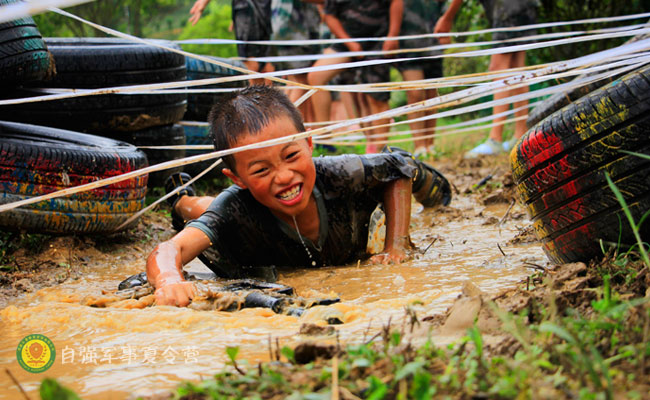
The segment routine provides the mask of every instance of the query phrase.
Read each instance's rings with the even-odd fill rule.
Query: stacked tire
[[[607,181],[607,174],[623,195],[629,211],[636,222],[640,221],[650,208],[650,138],[650,66],[646,66],[584,96],[542,120],[523,137],[511,154],[511,164],[520,199],[526,207],[533,222],[535,231],[549,259],[556,263],[586,261],[603,256],[602,249],[611,245],[623,249],[636,245],[636,241],[623,209]],[[650,237],[650,224],[646,223],[640,227],[641,238],[647,242]]]
[[[186,108],[187,96],[183,94],[106,94],[75,97],[58,100],[27,103],[0,107],[0,119],[37,124],[79,131],[125,141],[141,146],[183,145],[184,141],[178,133],[182,128],[173,125],[183,118]],[[186,79],[185,59],[182,55],[154,46],[141,44],[115,38],[46,38],[45,42],[57,65],[57,76],[46,84],[48,88],[63,89],[96,89],[177,81],[182,81]],[[150,149],[145,151],[152,161],[168,161],[163,157],[183,158],[184,150],[164,151]],[[22,98],[43,95],[42,91],[36,90],[37,84],[11,91],[9,97]],[[182,169],[180,168],[150,174],[150,186],[160,186],[168,175]],[[166,47],[174,47],[173,43],[161,41]]]

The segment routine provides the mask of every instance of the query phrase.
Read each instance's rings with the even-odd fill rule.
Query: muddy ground
[[[163,203],[157,211],[150,212],[141,218],[135,229],[109,236],[79,236],[23,235],[16,233],[8,237],[5,244],[7,251],[2,262],[4,268],[0,274],[0,309],[12,303],[16,298],[49,286],[62,283],[70,279],[80,279],[82,267],[100,264],[113,263],[117,260],[137,260],[143,253],[147,254],[160,242],[170,238],[173,234],[167,206]],[[515,190],[506,156],[496,158],[479,160],[449,159],[431,162],[453,183],[454,196],[477,196],[484,205],[501,203],[512,204],[515,200]],[[464,215],[454,209],[442,209],[448,220],[482,217],[482,214]],[[520,243],[528,243],[536,240],[530,228],[523,228],[521,234],[514,240]],[[520,211],[513,212],[509,209],[505,219],[522,219],[525,215]],[[502,221],[494,217],[490,217],[484,222],[497,228]],[[201,187],[207,194],[211,194],[207,188]],[[143,267],[146,260],[141,260]]]

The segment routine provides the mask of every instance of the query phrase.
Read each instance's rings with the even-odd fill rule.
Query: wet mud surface
[[[325,343],[359,341],[377,331],[391,318],[395,321],[404,317],[405,307],[426,318],[430,326],[443,325],[449,308],[460,294],[469,291],[491,296],[516,286],[539,267],[550,267],[529,228],[530,224],[522,208],[514,200],[514,186],[505,157],[484,161],[447,160],[434,165],[454,183],[454,198],[449,208],[426,210],[413,202],[411,236],[415,247],[411,261],[398,265],[373,265],[366,263],[338,267],[280,272],[279,283],[294,287],[298,295],[305,297],[341,297],[339,304],[313,307],[300,317],[277,314],[268,309],[248,309],[232,312],[154,307],[137,308],[113,307],[101,308],[85,306],[85,299],[115,290],[121,280],[144,269],[146,258],[156,244],[172,236],[171,223],[161,212],[151,213],[142,219],[135,230],[112,237],[42,237],[39,252],[20,247],[11,256],[16,267],[0,274],[0,365],[9,368],[28,392],[34,394],[42,377],[55,377],[87,399],[121,398],[160,393],[175,387],[182,379],[198,380],[211,375],[225,364],[225,346],[240,346],[240,356],[253,362],[269,360],[269,341],[295,347],[319,337]],[[15,361],[16,344],[25,336],[32,333],[46,334],[57,347],[57,360],[52,368],[40,377],[23,371]],[[15,385],[0,387],[0,399],[18,396]],[[335,314],[344,324],[329,327],[324,321]],[[186,268],[193,271],[205,270],[201,263],[193,262]],[[480,310],[475,301],[469,306]]]

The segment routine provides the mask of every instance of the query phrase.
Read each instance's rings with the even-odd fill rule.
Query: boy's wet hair
[[[286,116],[291,119],[298,132],[304,132],[303,118],[298,110],[284,93],[270,86],[262,85],[252,85],[240,91],[232,92],[224,96],[221,100],[214,104],[208,116],[214,146],[217,151],[233,148],[239,138],[247,134],[256,135],[273,120],[278,117]],[[235,161],[233,155],[227,155],[222,158],[225,166],[235,172]]]

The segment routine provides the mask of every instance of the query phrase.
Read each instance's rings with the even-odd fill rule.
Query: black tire
[[[533,222],[535,231],[551,261],[558,263],[590,260],[602,256],[600,241],[617,244],[620,238],[622,246],[635,245],[635,238],[620,205],[606,181],[605,174],[609,174],[624,197],[635,220],[639,221],[650,208],[650,160],[626,153],[628,151],[650,155],[650,66],[646,66],[584,97],[546,118],[525,135],[511,154],[513,173],[520,199],[526,207]],[[645,240],[650,239],[650,223],[641,227],[641,237]]]
[[[210,136],[209,126],[189,126],[183,126],[187,145],[208,145],[213,146],[213,142]],[[184,166],[184,171],[188,173],[192,176],[196,176],[214,163],[216,159],[209,160],[196,163],[188,164]],[[208,172],[205,176],[209,178],[226,179],[222,173],[223,165],[219,165]],[[208,150],[186,150],[186,156],[191,156],[208,153],[215,150],[212,149]]]
[[[597,89],[602,87],[614,81],[622,76],[622,74],[616,74],[600,80],[563,92],[552,95],[543,101],[532,110],[527,119],[527,127],[532,127],[551,114]],[[627,41],[626,44],[638,41],[650,37],[650,34],[638,35]],[[595,72],[578,76],[573,80],[579,80],[602,72]]]
[[[49,79],[55,74],[54,62],[33,19],[28,17],[6,22],[0,24],[0,88],[13,87],[33,81]],[[15,3],[15,0],[0,0],[0,6]]]
[[[186,145],[185,131],[181,125],[166,125],[166,126],[156,127],[140,131],[111,135],[113,139],[124,141],[132,144],[138,147],[143,146],[169,146]],[[185,158],[186,150],[168,150],[146,149],[142,149],[147,156],[150,165],[154,165],[171,160]],[[171,174],[182,171],[184,167],[178,167],[149,174],[148,187],[163,186],[165,181]]]
[[[129,144],[101,137],[46,127],[0,121],[0,204],[5,204],[136,170],[147,166],[146,155]],[[80,233],[111,233],[144,205],[148,176],[139,177],[84,192],[24,206],[0,213],[0,225],[3,229],[47,233],[71,234]]]
[[[64,39],[47,38],[47,42],[57,64],[57,77],[47,86],[58,88],[98,88],[185,80],[186,74],[184,57],[172,52],[119,39],[103,38]],[[153,94],[149,95],[98,95],[53,101],[29,103],[0,107],[0,119],[34,123],[96,134],[109,134],[115,131],[126,132],[141,130],[152,127],[172,124],[182,119],[185,112],[187,95],[183,94]],[[32,97],[43,94],[27,90],[11,92],[7,97],[12,98]],[[170,42],[163,42],[172,47],[178,47]]]
[[[210,110],[215,103],[218,103],[225,93],[202,93],[188,95],[188,104],[186,113],[184,119],[194,121],[207,121],[207,117]],[[186,57],[187,80],[193,80],[206,79],[241,75],[241,73],[233,70],[192,58]],[[246,85],[246,81],[235,81],[221,84],[198,86],[191,87],[191,89],[208,88],[208,89],[225,88],[241,88]],[[214,57],[208,57],[237,67],[244,68],[243,63],[222,58]]]

